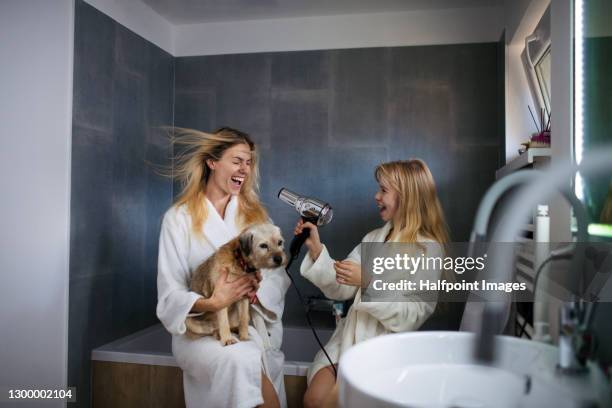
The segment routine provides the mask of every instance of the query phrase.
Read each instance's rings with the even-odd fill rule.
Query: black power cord
[[[320,348],[324,353],[332,368],[334,373],[334,376],[337,380],[337,370],[335,365],[325,349],[312,323],[310,316],[310,310],[308,304],[305,302],[303,297],[297,286],[295,281],[289,271],[289,268],[299,253],[300,248],[297,248],[297,254],[295,250],[292,252],[286,267],[285,266],[285,271],[290,279],[294,288],[295,288],[297,294],[300,302],[304,308],[306,320]],[[292,247],[293,250],[293,244]]]
[[[534,279],[533,290],[534,288],[534,296],[535,298],[535,293],[537,289],[537,285],[540,278],[540,276],[543,271],[545,266],[552,261],[557,260],[570,260],[574,257],[570,254],[562,254],[558,255],[551,255],[544,260],[539,266],[535,274]]]

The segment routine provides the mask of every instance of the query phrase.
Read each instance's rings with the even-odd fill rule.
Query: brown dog
[[[215,283],[224,271],[228,271],[227,280],[231,282],[249,273],[255,273],[263,268],[276,268],[286,263],[286,256],[283,250],[284,241],[279,228],[271,224],[257,224],[246,229],[236,238],[230,241],[221,247],[201,265],[194,272],[190,283],[191,290],[200,294],[207,298],[211,298]],[[238,342],[230,332],[238,330],[240,340],[248,340],[249,308],[249,300],[245,298],[215,313],[206,313],[201,316],[186,318],[187,333],[191,338],[209,335],[215,335],[224,346]]]

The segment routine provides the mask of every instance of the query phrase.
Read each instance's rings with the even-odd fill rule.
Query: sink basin
[[[561,375],[556,372],[557,350],[554,346],[506,336],[496,336],[496,361],[490,366],[479,365],[473,361],[474,334],[465,332],[415,332],[381,336],[356,345],[343,354],[339,367],[339,406],[352,408],[397,407],[453,407],[470,408],[493,407],[544,407],[611,406],[610,391],[603,374],[595,367],[591,367],[588,373],[574,376]]]

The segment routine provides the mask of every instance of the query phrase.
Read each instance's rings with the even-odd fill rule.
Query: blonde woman
[[[221,128],[212,134],[183,129],[176,132],[174,142],[183,147],[183,153],[178,156],[173,170],[174,177],[183,182],[183,190],[173,206],[167,211],[163,219],[159,243],[157,316],[172,336],[172,350],[178,364],[182,368],[185,399],[188,408],[219,407],[276,407],[285,405],[282,368],[284,356],[279,350],[282,338],[282,315],[285,293],[289,285],[289,280],[282,269],[265,272],[262,282],[249,276],[229,283],[226,274],[217,281],[213,295],[208,300],[189,290],[191,272],[221,246],[238,235],[241,229],[252,224],[267,221],[268,217],[257,196],[258,173],[257,152],[254,144],[248,135],[235,129]],[[255,327],[249,326],[250,340],[224,347],[214,337],[205,337],[193,340],[186,337],[185,320],[187,316],[217,311],[248,295],[253,303],[251,313]]]
[[[358,244],[344,261],[334,261],[320,240],[317,228],[314,224],[299,221],[293,233],[298,234],[305,228],[310,228],[310,237],[305,243],[309,251],[301,264],[300,273],[321,289],[328,298],[342,300],[354,298],[354,302],[347,315],[338,325],[330,340],[325,347],[333,362],[337,364],[341,354],[354,344],[382,334],[415,330],[419,328],[435,309],[436,302],[419,300],[399,302],[361,302],[361,256]],[[404,242],[408,243],[425,242],[444,244],[448,241],[447,229],[431,172],[422,160],[413,159],[406,161],[398,161],[380,164],[375,171],[375,177],[380,187],[375,198],[384,227],[369,232],[361,242]],[[308,389],[303,399],[306,408],[325,406],[335,397],[335,379],[333,370],[323,353],[319,351],[308,373]],[[441,255],[442,245],[427,245],[428,250],[434,247],[439,253],[430,255]]]

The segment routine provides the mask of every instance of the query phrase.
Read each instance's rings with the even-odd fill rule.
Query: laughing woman
[[[282,368],[284,358],[279,349],[282,338],[281,318],[284,306],[284,296],[290,282],[282,269],[267,271],[262,281],[247,276],[229,283],[226,279],[227,273],[217,280],[213,295],[208,300],[189,290],[189,281],[192,272],[221,246],[237,236],[241,229],[253,224],[267,221],[268,217],[256,193],[258,178],[257,154],[255,146],[247,134],[230,128],[222,128],[211,134],[185,129],[176,132],[175,143],[183,146],[184,150],[175,163],[174,176],[183,183],[184,188],[174,205],[166,212],[162,223],[159,247],[157,316],[172,335],[172,352],[183,372],[183,382],[186,406],[190,408],[219,407],[276,407],[285,405]],[[185,319],[189,316],[217,311],[248,295],[252,303],[251,315],[254,326],[249,326],[250,340],[224,347],[215,337],[204,337],[194,340],[186,337]]]
[[[427,301],[417,298],[408,301],[386,302],[361,302],[361,262],[360,245],[356,246],[345,260],[337,262],[331,258],[326,247],[321,243],[316,225],[299,221],[294,232],[299,235],[305,227],[310,229],[310,236],[306,242],[309,252],[301,264],[300,273],[321,289],[328,298],[342,300],[354,298],[354,302],[347,315],[339,324],[325,348],[336,366],[341,354],[356,343],[387,333],[417,330],[433,312],[436,306],[436,294],[431,294]],[[448,233],[432,175],[424,162],[417,159],[380,164],[375,171],[375,177],[380,187],[375,198],[384,227],[369,232],[361,242],[384,242],[427,243],[428,256],[439,256],[442,252],[442,245],[448,241]],[[323,353],[319,351],[308,372],[308,389],[303,399],[306,408],[325,406],[334,399],[335,379],[333,370]]]

